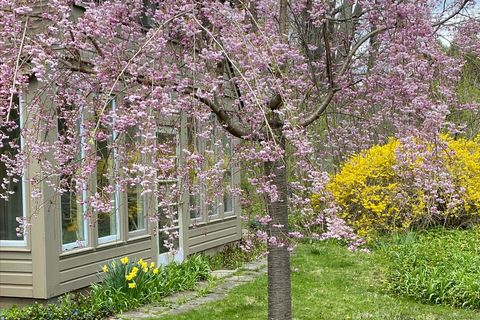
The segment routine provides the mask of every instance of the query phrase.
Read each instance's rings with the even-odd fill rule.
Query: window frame
[[[120,207],[120,194],[121,194],[119,185],[115,182],[114,191],[114,204],[112,212],[111,211],[110,216],[113,212],[115,216],[115,233],[101,237],[99,235],[99,228],[98,213],[95,214],[96,221],[95,225],[96,231],[95,235],[97,245],[100,245],[112,243],[121,240],[121,230],[122,226],[120,225],[121,221],[120,216],[121,212]],[[113,177],[119,174],[119,165],[117,156],[117,152],[114,147],[112,151],[113,167]],[[111,94],[108,98],[112,105],[110,110],[115,111],[116,107],[116,96]],[[112,128],[112,141],[116,141],[118,137],[118,133]],[[97,191],[97,172],[95,169],[95,176],[93,190]],[[112,124],[116,123],[115,122],[115,118],[112,119]],[[95,144],[95,152],[97,151],[97,147]],[[107,109],[103,110],[106,111]]]
[[[21,179],[22,195],[22,214],[21,218],[26,219],[28,216],[29,206],[29,202],[27,196],[29,190],[28,177],[28,167],[24,167],[23,172]],[[20,93],[18,96],[19,104],[18,102],[19,125],[20,151],[25,150],[25,143],[24,139],[22,135],[22,130],[25,126],[25,117],[24,113],[25,109],[25,103],[23,95]],[[29,242],[28,232],[23,232],[23,240],[0,240],[0,247],[16,247],[14,248],[23,247],[27,247]]]
[[[82,249],[90,246],[89,235],[89,221],[85,218],[85,214],[88,210],[86,201],[88,197],[87,186],[82,187],[82,201],[83,227],[83,233],[84,239],[83,241],[78,239],[76,241],[68,243],[63,244],[63,231],[61,207],[61,200],[59,201],[60,221],[60,225],[61,235],[60,239],[61,245],[61,253],[69,252],[73,250]],[[86,157],[85,152],[82,146],[84,142],[84,131],[83,127],[84,119],[83,111],[79,111],[80,113],[79,133],[80,137],[80,161]],[[57,136],[59,133],[57,128],[57,130]],[[57,196],[60,198],[60,195]]]

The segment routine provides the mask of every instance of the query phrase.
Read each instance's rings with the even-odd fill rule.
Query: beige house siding
[[[223,221],[213,222],[202,226],[192,227],[189,228],[188,237],[188,253],[191,254],[206,250],[212,248],[220,246],[229,242],[239,240],[241,236],[241,230],[238,217],[233,215],[231,218],[227,218]]]
[[[30,252],[18,252],[0,251],[0,296],[7,297],[25,297],[29,298],[33,296],[32,256]]]

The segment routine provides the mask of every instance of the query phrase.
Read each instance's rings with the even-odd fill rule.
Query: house
[[[47,300],[67,292],[83,288],[100,279],[99,271],[106,262],[125,256],[135,259],[142,259],[165,264],[174,260],[179,261],[191,254],[221,248],[224,244],[241,239],[239,199],[230,190],[240,184],[239,167],[234,163],[229,166],[223,181],[230,187],[224,190],[222,196],[217,195],[213,203],[206,204],[201,192],[193,195],[186,187],[182,178],[156,183],[156,187],[168,190],[170,186],[180,191],[179,201],[171,204],[173,221],[167,222],[162,219],[150,219],[159,206],[156,199],[150,194],[145,194],[133,185],[129,188],[116,188],[111,192],[113,208],[109,214],[91,213],[86,198],[109,182],[106,172],[118,173],[114,155],[107,155],[106,147],[97,141],[95,148],[98,160],[96,169],[90,173],[88,187],[82,192],[65,191],[59,194],[51,184],[35,181],[40,191],[39,195],[32,197],[33,184],[32,177],[40,171],[39,163],[29,160],[25,165],[23,175],[16,181],[10,181],[9,187],[12,192],[8,200],[0,199],[0,304],[7,304],[25,299]],[[195,123],[181,114],[175,114],[163,123],[157,124],[155,136],[158,144],[171,145],[170,156],[181,162],[192,143],[196,145],[197,150],[215,157],[230,157],[235,143],[219,130],[213,132],[210,141],[219,143],[222,147],[212,151],[212,143],[196,142],[191,131]],[[31,103],[38,98],[38,82],[33,75],[29,81],[28,89],[15,98],[18,112],[12,112],[10,118],[18,122],[18,128],[8,134],[10,140],[15,140],[22,149],[24,145],[21,130],[35,125],[25,114]],[[166,228],[170,232],[179,232],[173,243],[176,250],[170,251],[164,246]],[[114,108],[122,98],[119,92],[109,100],[109,108]],[[14,154],[17,150],[4,143],[1,149],[1,154]],[[11,180],[4,165],[0,162],[0,175],[2,179]],[[56,135],[62,135],[65,125],[59,117]],[[74,16],[82,13],[82,6],[73,6]],[[170,127],[172,118],[180,125]],[[81,123],[78,127],[78,135],[81,136]],[[29,232],[23,233],[19,229],[26,228]]]

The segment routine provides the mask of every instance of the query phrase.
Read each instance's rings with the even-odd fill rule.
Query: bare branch
[[[372,31],[365,35],[357,41],[355,45],[350,51],[347,56],[346,60],[344,62],[340,71],[339,75],[344,75],[346,72],[351,62],[351,61],[358,50],[365,42],[375,35],[388,29],[390,29],[386,27],[376,29]]]
[[[303,127],[307,127],[308,126],[319,118],[326,109],[330,103],[334,96],[336,92],[340,90],[341,89],[337,89],[331,88],[324,99],[317,109],[303,121],[299,124]]]
[[[340,88],[331,87],[321,104],[308,116],[300,124],[301,126],[306,127],[318,119],[326,109],[330,103],[334,96],[336,92],[340,91]],[[347,71],[354,56],[360,47],[368,40],[375,35],[389,28],[382,28],[376,29],[367,34],[358,40],[353,48],[349,52],[346,58],[339,73],[339,76],[343,76]]]
[[[326,69],[328,80],[329,80],[330,88],[333,88],[334,84],[333,76],[332,71],[331,52],[330,43],[328,38],[327,29],[327,23],[326,21],[323,25],[322,31],[325,45],[325,49],[326,57],[325,55],[326,61]]]
[[[434,27],[438,27],[449,21],[449,20],[453,18],[461,12],[468,2],[472,1],[470,0],[464,0],[458,9],[450,15],[442,20],[437,22],[432,25]]]

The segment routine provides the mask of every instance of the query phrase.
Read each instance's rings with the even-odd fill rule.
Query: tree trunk
[[[268,245],[268,320],[291,320],[291,296],[290,265],[290,256],[287,245],[288,235],[288,209],[286,165],[285,155],[282,158],[272,162],[266,162],[264,166],[266,176],[274,175],[272,183],[275,186],[278,193],[278,200],[275,201],[267,200],[268,212],[272,220],[269,225],[269,237],[275,237],[283,246],[273,243]],[[285,140],[280,129],[274,129],[277,141],[285,151]]]

